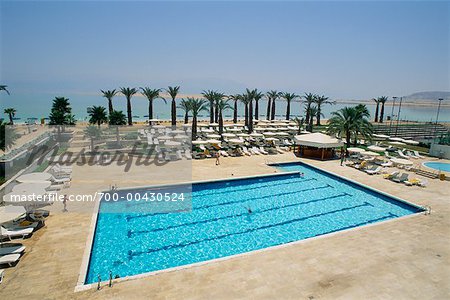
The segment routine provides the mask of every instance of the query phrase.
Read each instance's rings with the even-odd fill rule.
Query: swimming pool
[[[427,167],[437,170],[446,172],[450,172],[450,163],[434,162],[426,162],[422,164],[425,165]]]
[[[99,274],[105,281],[108,277],[109,271],[122,277],[186,265],[234,255],[309,238],[329,233],[408,215],[421,211],[419,208],[378,193],[303,164],[296,163],[275,166],[279,169],[290,173],[270,176],[192,184],[192,211],[173,213],[152,213],[136,211],[143,203],[127,204],[131,212],[109,213],[111,206],[124,204],[119,202],[101,202],[97,218],[96,227],[87,273],[84,283],[95,283]]]

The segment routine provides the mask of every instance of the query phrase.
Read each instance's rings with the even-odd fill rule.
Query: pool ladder
[[[427,205],[423,207],[425,208],[425,210],[424,214],[426,215],[430,215],[432,211],[431,206]]]

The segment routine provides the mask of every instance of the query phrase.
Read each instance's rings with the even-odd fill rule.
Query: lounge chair
[[[380,165],[384,167],[389,167],[393,166],[393,165],[392,161],[387,161],[389,162],[383,163]]]
[[[284,144],[290,146],[293,144],[287,139],[284,139]]]
[[[7,254],[9,255],[0,256],[0,265],[2,265],[6,264],[10,266],[11,266],[20,259],[20,254]]]
[[[392,178],[393,181],[399,183],[403,183],[408,180],[408,176],[410,176],[406,173],[402,173],[400,176]]]
[[[252,147],[250,150],[252,153],[253,154],[257,155],[261,155],[260,151],[255,147]]]
[[[399,174],[399,171],[395,171],[389,174],[384,174],[383,178],[387,179],[391,179],[395,177]]]
[[[409,159],[410,157],[404,154],[401,150],[397,150],[398,155],[403,158],[405,159]]]
[[[25,251],[25,246],[18,244],[20,245],[5,246],[4,244],[1,248],[0,246],[0,256],[2,256],[12,254],[20,254]]]
[[[0,269],[0,283],[4,282],[3,281],[4,275],[4,270],[2,269]]]
[[[376,167],[375,169],[367,170],[365,172],[370,175],[378,174],[382,169],[382,167],[380,166]]]
[[[406,151],[406,155],[414,159],[418,159],[418,157],[417,157],[410,151]]]
[[[421,187],[426,187],[428,183],[428,181],[426,180],[418,180],[420,181],[416,184]]]
[[[6,229],[7,230],[20,230],[27,229],[29,228],[34,229],[38,226],[38,222],[30,222],[27,220],[24,219],[19,222],[14,222],[10,221],[2,224],[2,227]],[[44,202],[46,201],[41,201]]]
[[[284,153],[286,151],[282,150],[278,145],[276,146],[275,147],[276,151],[280,154]]]
[[[261,146],[260,146],[258,150],[262,153],[262,154],[267,155],[270,153],[268,152]]]
[[[10,240],[14,237],[24,238],[32,234],[34,228],[30,228],[13,230],[9,230],[2,226],[0,228],[1,232],[1,236],[6,237]]]
[[[247,148],[248,147],[243,146],[242,149],[243,153],[248,156],[249,156],[253,155],[251,153]]]
[[[418,151],[416,150],[413,151],[413,152],[416,157],[419,158],[426,158],[424,156],[420,155]]]
[[[219,151],[219,152],[221,156],[228,157],[229,155],[226,151],[222,150]]]

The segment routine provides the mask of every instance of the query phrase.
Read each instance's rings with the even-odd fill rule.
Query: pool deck
[[[269,299],[448,299],[450,295],[450,202],[448,181],[428,180],[428,188],[410,187],[385,180],[379,175],[371,176],[349,167],[340,167],[338,161],[328,161],[302,160],[313,165],[388,193],[419,205],[432,207],[431,215],[417,215],[311,239],[294,244],[240,256],[217,262],[143,278],[116,283],[112,288],[105,286],[99,291],[93,289],[74,293],[91,222],[93,203],[68,203],[69,213],[60,213],[62,206],[59,202],[49,208],[52,212],[44,227],[23,242],[27,247],[26,252],[17,265],[6,269],[4,282],[0,286],[0,299],[224,299],[236,298]],[[166,177],[150,175],[144,166],[133,168],[124,176],[123,167],[108,166],[106,179],[104,167],[80,167],[74,166],[72,187],[67,190],[68,194],[88,194],[105,188],[115,182],[121,187],[165,183],[175,176],[173,169],[167,171]],[[291,154],[272,156],[257,156],[237,158],[221,158],[221,165],[216,167],[213,160],[192,161],[192,180],[202,180],[255,175],[277,172],[267,162],[273,163],[300,160]]]

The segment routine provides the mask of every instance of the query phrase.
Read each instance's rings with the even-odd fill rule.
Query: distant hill
[[[436,91],[428,91],[424,92],[419,92],[403,97],[409,100],[420,100],[431,101],[435,101],[440,98],[447,100],[450,100],[450,92]]]

